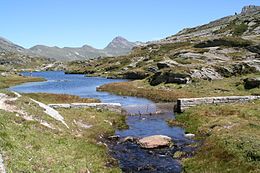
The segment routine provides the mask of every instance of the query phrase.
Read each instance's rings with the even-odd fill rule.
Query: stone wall
[[[55,108],[91,108],[106,109],[111,111],[120,113],[122,112],[122,108],[120,103],[72,103],[70,104],[49,104],[50,107]]]
[[[260,99],[260,96],[227,96],[223,97],[212,97],[194,98],[186,98],[178,99],[175,107],[175,111],[181,113],[182,111],[183,113],[185,109],[195,106],[203,104],[215,104],[232,103],[241,103],[250,101],[258,99]]]

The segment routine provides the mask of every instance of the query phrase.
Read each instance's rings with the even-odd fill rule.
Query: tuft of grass
[[[233,35],[237,36],[241,36],[242,34],[248,30],[248,25],[244,24],[246,23],[242,23],[237,25],[236,25],[233,30]]]
[[[196,48],[203,48],[219,46],[226,47],[237,47],[244,48],[251,45],[252,43],[251,41],[243,39],[239,37],[225,37],[221,38],[212,40],[208,40],[204,42],[199,43],[194,46]]]

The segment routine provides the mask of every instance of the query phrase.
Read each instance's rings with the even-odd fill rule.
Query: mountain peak
[[[253,13],[259,11],[260,11],[260,6],[252,5],[247,5],[249,6],[244,6],[242,9],[241,14],[248,14]]]
[[[108,46],[112,44],[113,45],[117,45],[118,46],[120,44],[126,44],[130,43],[128,40],[121,36],[118,36],[116,37],[110,42]]]
[[[121,36],[118,36],[114,38],[107,46],[104,50],[106,51],[110,54],[120,55],[121,54],[125,54],[131,51],[134,46],[136,46],[136,44],[132,42],[129,41]]]
[[[135,44],[120,36],[118,36],[114,38],[108,45],[105,49],[110,48],[116,48],[120,47],[121,48],[127,48],[131,47],[132,48]]]

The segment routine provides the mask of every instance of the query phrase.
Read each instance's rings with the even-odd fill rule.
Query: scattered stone
[[[125,142],[135,142],[137,139],[131,136],[129,136],[122,139],[123,144]]]
[[[257,23],[255,21],[251,21],[248,23],[248,27],[251,27],[256,25]]]
[[[177,56],[184,59],[190,58],[195,59],[203,59],[204,56],[202,54],[189,52],[184,52],[186,53],[182,53]]]
[[[145,59],[145,57],[135,57],[132,59],[132,63],[131,63],[126,67],[130,68],[134,68],[137,67],[137,64]]]
[[[151,149],[163,147],[169,147],[171,145],[172,141],[172,139],[170,137],[162,135],[153,135],[155,136],[151,136],[145,137],[143,138],[138,140],[138,144],[142,147],[140,148]]]
[[[113,123],[112,122],[108,120],[104,120],[104,122],[108,123],[110,126],[113,126]]]
[[[194,138],[195,136],[195,134],[188,133],[184,135],[186,136],[184,137],[189,138]]]
[[[94,126],[92,125],[91,125],[81,122],[83,121],[78,121],[74,120],[74,122],[77,126],[81,128],[88,129],[92,127]]]
[[[149,66],[148,71],[153,73],[157,73],[159,69],[157,67],[153,66],[151,67],[150,68]]]
[[[259,34],[260,34],[260,26],[256,27],[253,31],[254,33]]]
[[[111,140],[117,140],[121,137],[117,135],[112,135],[114,136],[109,136],[108,139]]]
[[[244,85],[245,89],[249,89],[258,88],[260,87],[260,78],[246,78],[248,79],[244,79]]]
[[[3,159],[1,153],[0,156],[0,172],[2,173],[6,173],[6,172]]]

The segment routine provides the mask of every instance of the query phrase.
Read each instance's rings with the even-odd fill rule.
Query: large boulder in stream
[[[153,135],[155,136],[150,136],[142,138],[138,140],[138,144],[142,147],[140,148],[151,149],[165,147],[169,147],[172,143],[172,139],[170,137],[162,135]]]

